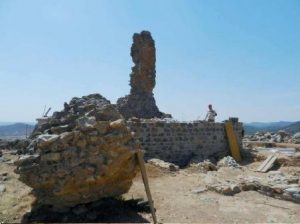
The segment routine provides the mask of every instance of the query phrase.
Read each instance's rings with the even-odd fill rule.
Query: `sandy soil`
[[[257,192],[253,191],[242,192],[233,196],[225,196],[208,190],[197,194],[197,190],[202,190],[206,187],[202,181],[206,174],[195,173],[195,170],[191,171],[188,169],[173,173],[167,173],[156,170],[153,176],[154,167],[148,167],[148,171],[150,178],[150,183],[158,218],[160,222],[181,222],[220,223],[260,223],[283,222],[287,223],[300,222],[300,205],[292,202],[275,199],[261,194]],[[141,197],[145,195],[142,180],[137,177],[130,191],[127,195],[134,197]],[[224,178],[230,178],[230,173],[227,177],[224,174]]]
[[[205,223],[270,223],[274,222],[295,223],[300,223],[300,205],[292,202],[276,199],[266,196],[254,191],[241,192],[233,196],[226,196],[213,192],[205,190],[205,184],[203,180],[209,176],[200,172],[196,169],[189,168],[180,170],[176,172],[172,172],[147,164],[147,170],[153,198],[159,222],[188,223],[196,222]],[[9,161],[16,159],[16,156],[5,154],[4,156],[9,162],[0,162],[0,176],[6,172],[8,177],[4,181],[0,179],[0,184],[5,184],[6,190],[0,194],[0,222],[8,223],[24,222],[24,217],[30,213],[31,209],[31,204],[35,199],[30,193],[31,189],[17,180],[17,175],[13,173],[14,167]],[[99,213],[107,213],[94,221],[96,222],[152,222],[151,214],[148,210],[132,207],[128,208],[126,200],[140,198],[146,198],[143,184],[140,174],[134,180],[133,185],[128,193],[125,194],[121,204],[113,204],[114,210],[99,209]],[[254,175],[252,169],[258,165],[258,163],[253,163],[243,167],[242,171],[222,171],[222,176],[226,179],[234,178],[237,174],[236,172],[248,172]],[[43,222],[63,220],[67,222],[71,220],[75,222],[83,222],[88,220],[56,219],[40,218],[47,216],[42,216],[35,221]],[[286,172],[300,173],[299,167],[286,167],[281,169]]]

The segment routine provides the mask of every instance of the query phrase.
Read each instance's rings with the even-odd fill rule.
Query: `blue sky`
[[[154,91],[157,103],[161,111],[173,114],[177,120],[191,120],[204,117],[209,103],[213,104],[218,113],[218,121],[224,120],[230,116],[236,116],[246,122],[255,121],[300,120],[300,0],[294,0],[174,0],[147,1],[137,0],[107,0],[35,0],[0,0],[0,121],[33,121],[42,114],[44,105],[51,106],[55,110],[61,110],[64,101],[68,101],[73,97],[98,92],[113,102],[129,92],[129,76],[132,64],[130,53],[133,33],[149,29],[156,43],[157,52],[157,84]]]

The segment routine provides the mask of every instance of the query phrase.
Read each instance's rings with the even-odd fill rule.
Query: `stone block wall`
[[[184,166],[191,162],[200,162],[206,159],[215,160],[229,154],[229,149],[225,131],[224,123],[214,123],[201,121],[197,122],[169,122],[161,120],[144,119],[146,120],[134,121],[128,121],[128,124],[135,133],[135,138],[139,140],[142,148],[145,152],[145,159],[156,158],[162,159],[162,160],[174,163],[180,166]],[[234,123],[233,126],[240,145],[241,145],[242,131],[243,128],[242,123]]]

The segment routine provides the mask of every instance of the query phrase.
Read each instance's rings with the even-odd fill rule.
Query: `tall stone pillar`
[[[130,94],[124,97],[118,99],[117,106],[122,115],[126,118],[134,117],[141,118],[153,118],[155,117],[160,118],[167,117],[171,117],[171,115],[165,114],[159,111],[154,98],[153,91],[155,84],[156,71],[155,70],[156,55],[155,44],[150,32],[146,31],[142,31],[141,33],[135,33],[133,36],[133,43],[131,49],[131,55],[134,65],[132,68],[132,71],[130,75],[130,85],[131,87]]]

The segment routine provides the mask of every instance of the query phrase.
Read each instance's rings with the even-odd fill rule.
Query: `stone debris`
[[[137,166],[134,154],[136,147],[132,138],[132,134],[122,117],[113,105],[107,100],[99,94],[93,94],[79,98],[73,98],[69,104],[65,103],[63,111],[54,113],[52,117],[49,118],[48,122],[36,127],[33,133],[31,142],[27,149],[28,155],[21,156],[19,160],[15,162],[17,166],[16,172],[20,174],[20,180],[31,187],[40,204],[52,205],[57,208],[70,207],[98,200],[102,198],[117,196],[127,192],[132,184],[132,180],[136,174]]]
[[[150,165],[151,164],[158,167],[172,171],[177,171],[179,170],[179,166],[176,165],[172,163],[166,162],[162,160],[158,159],[150,159],[147,161]]]
[[[1,149],[6,150],[18,150],[16,151],[20,154],[22,154],[24,149],[29,145],[30,141],[31,140],[25,139],[7,140],[0,139],[0,152],[1,150]]]
[[[257,132],[253,134],[249,135],[247,135],[244,137],[244,141],[258,141],[274,143],[289,143],[300,144],[300,132],[293,134],[295,135],[290,135],[288,132],[281,130],[277,132]]]
[[[286,175],[278,171],[270,171],[265,178],[261,177],[249,176],[238,176],[236,179],[212,181],[209,179],[206,186],[208,190],[214,191],[224,195],[232,196],[242,191],[250,191],[248,190],[257,191],[265,195],[273,197],[280,199],[292,201],[298,203],[300,203],[299,197],[300,193],[300,187],[298,183],[299,177],[294,176]]]
[[[201,173],[202,172],[205,173],[209,171],[216,171],[218,169],[217,166],[216,166],[211,162],[209,161],[211,160],[204,160],[203,162],[197,163],[192,163],[191,162],[190,167],[194,167],[199,169]]]
[[[1,174],[0,175],[0,181],[3,181],[4,182],[8,180],[8,173],[6,172]]]
[[[1,194],[6,191],[6,189],[5,185],[1,184],[0,185],[0,194]]]
[[[191,191],[193,192],[191,193],[198,194],[202,193],[208,190],[207,189],[206,187],[200,187]]]
[[[291,142],[296,144],[300,144],[300,132],[295,133],[292,137]]]
[[[153,91],[156,83],[155,82],[156,73],[155,69],[156,55],[155,44],[150,32],[146,31],[142,31],[141,33],[135,33],[133,36],[133,43],[131,49],[131,55],[134,65],[132,68],[132,72],[130,75],[130,85],[131,87],[130,94],[124,97],[118,99],[117,104],[118,108],[121,113],[126,119],[131,117],[144,118],[153,118],[155,117],[160,118],[171,117],[171,115],[165,114],[159,111],[154,98]]]
[[[224,167],[237,168],[241,168],[241,166],[230,156],[226,156],[217,163],[217,167]]]
[[[284,190],[284,194],[289,196],[294,199],[298,202],[300,203],[300,187],[298,186],[295,186],[288,188]]]

